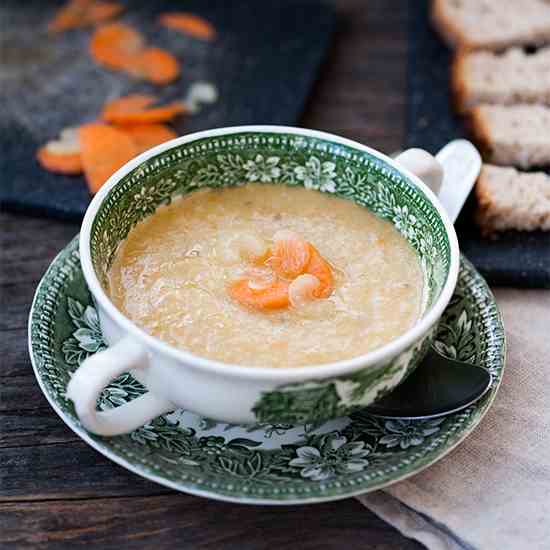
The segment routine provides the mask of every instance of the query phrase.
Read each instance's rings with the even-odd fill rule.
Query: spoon
[[[412,419],[427,419],[451,414],[467,407],[482,397],[490,388],[492,379],[490,373],[482,367],[448,358],[431,348],[419,366],[400,384],[390,393],[365,409],[370,414],[389,418]],[[443,169],[444,176],[440,191],[438,195],[452,222],[456,220],[478,176],[481,165],[481,159],[475,147],[468,140],[455,140],[446,145],[435,157],[441,166],[428,166],[426,176],[430,177],[430,172]],[[396,160],[406,166],[408,158],[398,156]]]
[[[420,365],[400,384],[390,393],[364,409],[370,414],[389,418],[412,419],[427,419],[447,415],[463,409],[477,401],[489,390],[492,380],[490,373],[484,368],[476,365],[448,358],[437,352],[434,348],[430,348]]]

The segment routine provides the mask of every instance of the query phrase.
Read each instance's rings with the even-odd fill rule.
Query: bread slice
[[[500,49],[512,46],[530,44],[542,44],[550,41],[550,4],[545,0],[433,0],[431,15],[433,23],[436,28],[450,47],[457,47],[471,49]]]
[[[476,219],[484,234],[488,234],[511,229],[526,231],[541,230],[550,231],[550,176],[542,172],[522,173],[513,168],[484,164],[479,175],[475,191],[478,201],[478,208]]]
[[[550,47],[545,47],[530,55],[519,48],[511,48],[501,55],[486,51],[461,52],[457,53],[452,67],[451,84],[456,105],[459,111],[464,112],[474,106],[482,103],[508,105],[518,103],[538,103],[550,105]]]
[[[470,112],[469,122],[474,140],[482,152],[485,159],[489,162],[500,165],[511,165],[526,168],[541,166],[550,164],[550,107],[539,105],[517,105],[511,106],[489,105],[484,104],[473,108]]]

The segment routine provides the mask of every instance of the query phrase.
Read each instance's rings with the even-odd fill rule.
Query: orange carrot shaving
[[[327,298],[332,292],[334,287],[334,283],[332,269],[326,260],[321,255],[313,245],[309,244],[310,250],[311,250],[310,259],[306,268],[305,273],[315,276],[320,281],[320,285],[313,291],[313,295],[317,298]]]
[[[113,100],[107,101],[104,105],[101,115],[103,119],[108,120],[113,116],[117,116],[119,114],[141,112],[158,100],[154,96],[143,94],[130,94],[130,95],[117,98]]]
[[[69,175],[77,175],[82,173],[83,169],[81,157],[80,153],[59,153],[51,152],[47,145],[38,149],[36,156],[38,161],[42,167],[51,172]]]
[[[124,10],[124,6],[118,3],[114,2],[94,0],[71,0],[59,10],[54,18],[48,25],[48,32],[57,33],[76,28],[83,27],[103,22],[116,16]]]
[[[70,175],[81,174],[83,170],[80,152],[81,154],[77,128],[66,128],[61,131],[58,139],[50,141],[40,148],[37,152],[36,156],[38,161],[42,167],[52,172]]]
[[[125,71],[135,77],[147,80],[155,84],[167,84],[178,78],[180,74],[180,66],[178,60],[170,53],[160,48],[154,47],[146,47],[144,37],[137,31],[126,25],[119,23],[112,23],[98,28],[92,38],[89,49],[94,60],[99,64],[112,69]]]
[[[273,270],[280,276],[287,279],[293,279],[304,272],[310,259],[310,246],[306,241],[296,236],[290,236],[276,241],[273,250],[272,257],[269,263]]]
[[[88,186],[92,194],[96,193],[110,176],[119,168],[139,153],[138,149],[131,137],[121,130],[103,124],[93,123],[80,127],[79,134],[82,162]]]
[[[89,4],[89,0],[70,0],[67,4],[60,8],[53,19],[48,24],[48,31],[53,33],[60,32],[70,29],[80,27],[82,24],[82,20]]]
[[[229,295],[241,305],[255,309],[262,310],[274,310],[287,308],[289,306],[288,283],[279,281],[262,288],[251,288],[250,284],[250,280],[245,278],[234,282],[228,289]]]
[[[122,23],[112,23],[99,27],[93,34],[89,47],[90,53],[95,61],[99,64],[115,70],[129,70],[129,67],[133,65],[137,55],[141,53],[145,46],[145,42],[141,33]]]
[[[186,111],[184,104],[181,101],[168,104],[143,110],[127,111],[122,111],[116,112],[111,110],[109,113],[103,113],[104,120],[117,124],[148,124],[169,121],[179,114]]]
[[[128,72],[134,76],[147,80],[155,84],[162,85],[172,82],[178,78],[180,74],[180,66],[178,60],[170,53],[160,48],[155,47],[151,47],[145,49],[137,55],[127,67]]]
[[[160,23],[164,26],[171,29],[176,30],[200,39],[207,40],[211,40],[215,38],[217,33],[213,25],[203,18],[193,14],[184,12],[164,13],[159,18]]]
[[[93,24],[97,24],[117,16],[125,9],[123,5],[115,2],[103,1],[95,1],[90,4],[88,11],[88,18]]]
[[[329,297],[334,287],[333,271],[330,265],[320,254],[315,247],[293,232],[286,230],[280,230],[273,236],[274,243],[273,250],[268,251],[268,256],[264,263],[263,271],[251,270],[257,275],[248,275],[232,283],[228,288],[228,294],[241,305],[259,310],[283,309],[290,306],[298,307],[312,300]],[[267,276],[265,272],[266,267],[270,269]],[[253,264],[256,258],[252,258]]]
[[[117,128],[127,134],[133,141],[140,153],[160,144],[175,138],[178,136],[175,131],[162,124],[136,124],[134,125],[129,125],[117,126]]]

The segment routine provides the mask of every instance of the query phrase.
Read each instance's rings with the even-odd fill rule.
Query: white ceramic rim
[[[325,132],[289,126],[269,125],[245,125],[208,130],[194,133],[166,142],[147,151],[128,162],[111,176],[91,201],[83,220],[79,240],[80,261],[85,279],[89,289],[99,304],[116,323],[126,331],[155,350],[181,362],[190,367],[195,367],[227,377],[275,381],[286,383],[340,376],[381,362],[397,355],[420,339],[439,319],[453,294],[458,277],[460,258],[458,242],[455,230],[446,212],[434,193],[413,173],[397,164],[393,159],[371,148],[354,141]],[[92,264],[90,243],[91,229],[97,213],[104,199],[123,177],[150,158],[175,147],[200,139],[245,132],[262,133],[282,133],[326,140],[366,152],[391,166],[398,172],[403,174],[423,192],[437,211],[444,225],[450,245],[450,263],[447,279],[438,299],[425,316],[405,333],[387,344],[368,353],[344,360],[325,364],[280,368],[239,365],[208,359],[174,347],[147,333],[122,314],[109,299],[98,279]]]

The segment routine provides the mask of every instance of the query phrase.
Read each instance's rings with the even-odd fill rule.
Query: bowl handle
[[[132,369],[145,369],[148,365],[148,355],[146,349],[127,335],[114,345],[103,351],[95,354],[85,360],[73,375],[67,387],[66,396],[73,401],[78,416],[81,422],[86,429],[98,435],[111,436],[130,432],[162,414],[177,408],[174,404],[149,392],[125,404],[107,411],[98,411],[96,407],[98,397],[106,386],[119,375]]]
[[[478,151],[471,142],[460,138],[449,143],[434,156],[424,150],[415,148],[409,149],[395,157],[395,161],[415,174],[436,194],[447,212],[452,222],[456,220],[479,174],[481,167],[481,158]]]

